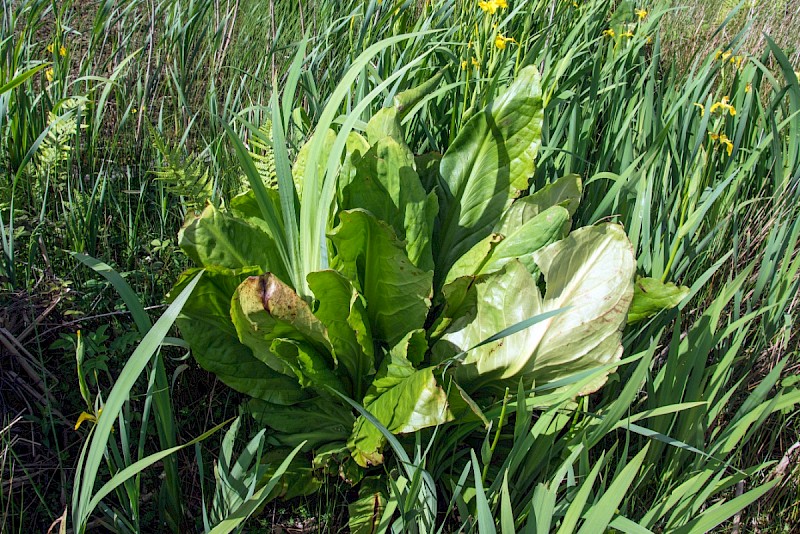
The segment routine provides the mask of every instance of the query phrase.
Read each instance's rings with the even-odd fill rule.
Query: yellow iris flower
[[[84,421],[89,421],[96,424],[98,419],[102,413],[102,408],[98,409],[98,410],[96,415],[84,411],[80,415],[74,427],[77,431]]]
[[[638,20],[642,20],[647,17],[648,12],[645,10],[640,8],[635,10],[635,15],[640,19]]]
[[[480,9],[489,14],[492,15],[496,13],[498,9],[503,9],[507,8],[507,0],[484,0],[477,2]]]
[[[614,30],[610,28],[605,30],[602,33],[603,36],[612,38],[616,35]]]
[[[63,45],[59,47],[58,52],[61,57],[67,56],[66,55],[67,51],[65,47]],[[55,49],[55,45],[56,44],[52,43],[46,47],[47,52],[51,54],[54,53]]]
[[[45,78],[46,78],[48,82],[52,82],[54,78],[54,72],[52,68],[48,68],[45,72]]]
[[[730,104],[730,98],[727,96],[723,96],[720,102],[717,102],[712,105],[710,109],[710,113],[714,113],[718,110],[722,110],[722,115],[726,112],[731,116],[736,116],[736,110],[733,105]]]
[[[703,105],[699,103],[692,104],[700,109],[701,117],[704,116],[705,112],[705,110],[704,105]]]
[[[516,43],[515,39],[511,38],[507,38],[500,34],[498,34],[495,38],[494,44],[498,49],[503,50],[505,49],[508,42]]]
[[[713,133],[709,135],[711,139],[719,143],[719,145],[724,146],[728,156],[731,156],[733,148],[733,145],[730,139],[724,133],[720,134]]]

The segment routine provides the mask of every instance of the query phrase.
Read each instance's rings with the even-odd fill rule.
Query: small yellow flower
[[[45,72],[45,76],[48,82],[52,82],[54,78],[54,72],[52,68],[48,68]]]
[[[714,133],[709,134],[712,141],[718,142],[720,146],[724,146],[728,156],[731,156],[733,148],[733,145],[730,139],[724,133],[720,134]]]
[[[752,83],[748,82],[746,85],[745,90],[746,93],[750,93],[752,90]]]
[[[78,419],[74,428],[77,431],[81,425],[85,421],[89,421],[96,424],[97,423],[97,419],[101,416],[102,412],[102,408],[98,409],[98,410],[96,415],[84,411],[80,415]]]
[[[649,35],[646,39],[646,43],[648,44],[652,44],[653,42],[653,38],[650,36]]]
[[[473,67],[479,70],[480,68],[480,62],[476,59],[478,58],[473,57],[472,59],[471,57],[471,63]]]
[[[635,10],[635,15],[640,19],[638,20],[642,20],[647,17],[648,12],[645,10],[640,8]]]
[[[484,0],[477,2],[480,9],[489,14],[492,15],[496,13],[498,9],[503,9],[507,8],[507,0]]]
[[[131,114],[136,114],[138,110],[136,109],[138,108],[134,107],[131,110]]]
[[[603,36],[612,38],[616,35],[614,30],[610,28],[605,30],[602,33]]]
[[[466,69],[468,65],[468,64],[467,60],[462,60],[461,63],[461,69]]]
[[[723,96],[720,102],[717,102],[712,105],[710,109],[710,113],[714,114],[717,110],[721,110],[722,114],[726,112],[731,116],[736,116],[736,109],[729,102],[730,100],[728,96]]]
[[[720,145],[724,145],[728,156],[732,156],[733,145],[732,143],[725,134],[721,134],[719,138]]]
[[[704,105],[703,105],[699,103],[692,104],[700,109],[701,117],[703,117],[705,113],[705,110]]]
[[[59,50],[59,54],[61,57],[65,57],[67,53],[67,49],[63,46],[60,46]]]
[[[494,44],[498,49],[503,50],[505,49],[508,42],[516,43],[515,39],[511,38],[507,38],[500,34],[498,34],[495,38]]]
[[[631,31],[629,30],[624,33],[621,34],[621,37],[631,38],[634,37],[634,33]]]
[[[54,44],[52,43],[46,47],[46,51],[51,54],[54,52]]]

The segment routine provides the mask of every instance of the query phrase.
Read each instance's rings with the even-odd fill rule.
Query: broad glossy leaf
[[[474,305],[461,308],[467,313],[455,319],[445,335],[433,348],[434,361],[440,361],[453,356],[474,346],[493,335],[512,325],[544,312],[541,297],[533,277],[518,260],[512,260],[500,271],[481,279],[470,288],[469,300]],[[464,386],[477,381],[484,382],[511,378],[521,373],[538,341],[537,333],[533,327],[512,335],[502,340],[479,347],[467,354],[462,366],[457,369],[457,381]]]
[[[621,226],[614,224],[604,224],[575,230],[565,239],[540,250],[534,254],[534,259],[543,273],[547,287],[544,311],[571,306],[571,309],[542,323],[543,336],[531,361],[532,369],[538,383],[545,383],[565,374],[565,369],[571,374],[617,361],[622,355],[621,335],[633,296],[633,281],[636,263],[632,246]],[[581,392],[586,393],[597,390],[605,381],[605,375]]]
[[[432,193],[426,193],[414,168],[414,157],[408,147],[391,136],[383,136],[355,164],[355,174],[351,182],[342,189],[341,210],[360,208],[369,211],[379,219],[391,225],[399,239],[406,241],[406,251],[413,264],[424,270],[433,270],[433,260],[431,242],[434,222],[438,209],[438,198]]]
[[[269,494],[268,500],[278,499],[287,500],[302,496],[308,496],[316,493],[326,484],[326,479],[322,476],[309,465],[305,455],[297,455],[292,460],[289,466]],[[263,457],[263,461],[268,462],[261,484],[273,477],[280,464],[285,460],[292,449],[281,447],[268,450]],[[256,510],[255,515],[259,514],[264,510]]]
[[[312,450],[328,443],[345,443],[351,433],[355,419],[350,409],[337,400],[330,397],[316,397],[288,406],[275,404],[256,399],[247,402],[247,409],[258,423],[270,427],[274,432],[269,433],[269,436],[283,446],[294,447],[307,440],[303,450]]]
[[[278,338],[273,341],[270,347],[271,353],[276,356],[292,370],[303,388],[315,389],[318,393],[327,395],[331,389],[344,394],[348,393],[341,381],[329,364],[330,358],[324,356],[313,346],[307,342],[288,339]]]
[[[259,277],[250,277],[243,281],[237,289],[231,302],[230,314],[241,342],[252,350],[254,356],[268,365],[276,371],[294,377],[294,371],[272,351],[272,342],[276,339],[281,338],[308,342],[320,350],[320,354],[329,354],[331,348],[327,338],[325,326],[313,314],[307,303],[290,287],[269,272]],[[334,361],[328,362],[332,368]]]
[[[435,377],[433,367],[416,370],[408,359],[396,352],[387,356],[363,402],[364,408],[372,414],[386,429],[395,434],[412,432],[452,420],[453,416],[448,407],[446,392],[439,385]],[[359,465],[365,467],[382,463],[383,459],[382,451],[385,441],[383,434],[376,427],[363,417],[358,417],[348,444],[353,452],[353,457]]]
[[[472,277],[482,270],[494,250],[503,239],[503,235],[492,233],[482,239],[477,243],[468,251],[456,260],[445,278],[444,287],[446,287],[457,279],[465,277]]]
[[[431,340],[438,340],[444,332],[448,330],[454,319],[469,315],[474,316],[477,300],[477,294],[474,287],[479,281],[487,277],[469,275],[460,277],[444,285],[442,289],[440,306],[442,307],[434,323],[429,329]]]
[[[442,360],[474,346],[497,332],[538,314],[562,308],[568,310],[505,338],[482,346],[468,353],[462,365],[455,371],[458,381],[472,390],[484,383],[521,376],[540,385],[585,370],[603,366],[619,359],[622,351],[621,333],[632,298],[635,262],[631,245],[620,226],[607,224],[578,230],[568,237],[534,253],[534,259],[544,275],[547,288],[545,298],[541,297],[533,277],[516,259],[509,262],[502,271],[489,275],[477,282],[471,290],[476,292],[474,308],[467,308],[467,315],[455,319],[448,331],[433,348],[435,359]],[[606,381],[604,376],[585,388],[583,394],[596,390]]]
[[[403,134],[398,116],[397,111],[394,107],[380,109],[369,121],[365,132],[368,141],[371,146],[375,146],[378,142],[387,137],[399,140],[403,140]]]
[[[508,235],[540,213],[554,206],[563,206],[569,213],[569,217],[573,217],[579,205],[582,194],[582,182],[578,175],[571,174],[560,178],[538,190],[530,195],[514,201],[495,228],[495,231],[504,235]]]
[[[330,264],[351,281],[355,287],[365,298],[373,336],[392,347],[410,332],[423,327],[430,304],[432,273],[420,270],[411,263],[391,228],[363,209],[340,212],[340,224],[329,236],[337,251]]]
[[[263,215],[254,191],[249,190],[232,198],[230,202],[230,215],[243,220],[247,223],[260,229],[272,237],[271,230],[267,222],[263,219]],[[279,194],[277,190],[269,188],[265,188],[267,198],[271,201],[276,214],[280,219],[280,224],[282,224],[283,219]]]
[[[326,270],[308,274],[308,283],[318,302],[315,314],[327,328],[328,336],[337,360],[346,371],[352,387],[348,394],[361,399],[366,388],[367,378],[375,373],[374,362],[374,350],[372,336],[364,298],[357,292],[350,281],[336,271]]]
[[[214,266],[229,269],[240,269],[257,265],[264,271],[274,272],[278,277],[289,280],[274,241],[264,230],[241,219],[233,217],[208,205],[200,216],[192,221],[179,232],[179,244],[182,250],[199,265],[205,267]]]
[[[440,270],[437,276],[441,280],[456,260],[478,242],[489,234],[514,197],[527,187],[534,170],[534,159],[540,145],[543,116],[543,106],[539,74],[533,66],[521,69],[518,79],[498,98],[466,123],[443,157],[440,166],[441,211],[436,263]]]
[[[393,100],[394,107],[397,111],[399,117],[404,117],[410,112],[413,107],[432,92],[439,83],[444,75],[444,71],[439,71],[429,79],[418,86],[409,89],[400,93],[396,94]]]
[[[349,517],[348,526],[351,534],[373,534],[378,531],[378,528],[381,518],[386,506],[386,496],[385,483],[380,477],[369,477],[364,480],[359,490],[359,498],[348,505],[348,511]]]
[[[627,320],[629,324],[649,318],[664,310],[676,307],[689,292],[690,288],[683,286],[678,286],[671,282],[665,283],[657,279],[638,277],[634,286],[634,296]]]
[[[217,376],[223,383],[236,390],[256,398],[280,404],[287,404],[299,401],[307,396],[294,378],[278,373],[253,356],[251,350],[240,342],[230,316],[231,299],[239,284],[251,274],[252,270],[233,271],[211,267],[206,270],[176,321],[184,338],[189,342],[194,357],[201,367]],[[181,290],[193,277],[197,270],[192,268],[184,273],[170,293],[170,297],[179,294]]]
[[[415,166],[421,182],[427,192],[433,191],[434,187],[439,183],[440,177],[439,171],[442,154],[435,152],[430,152],[415,157]]]
[[[516,258],[533,274],[538,273],[538,268],[533,260],[533,253],[540,249],[565,237],[565,225],[569,225],[570,216],[568,210],[560,206],[554,206],[545,210],[516,228],[510,229],[510,233],[495,246],[487,260],[476,274],[487,274],[499,270],[503,265]]]
[[[366,138],[356,132],[350,132],[346,140],[345,155],[343,163],[337,181],[337,193],[338,209],[341,209],[342,199],[342,192],[354,178],[356,171],[355,167],[358,162],[370,148],[370,145]]]
[[[511,228],[506,236],[495,233],[490,234],[475,245],[455,262],[445,280],[445,288],[459,278],[491,273],[499,270],[511,260],[518,260],[533,274],[538,274],[538,269],[533,260],[533,253],[543,247],[561,239],[566,236],[565,225],[569,226],[569,213],[564,207],[554,206],[522,223],[517,227]]]

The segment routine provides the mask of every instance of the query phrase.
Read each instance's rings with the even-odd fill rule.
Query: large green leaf
[[[498,271],[508,263],[515,260],[521,262],[530,273],[534,275],[534,280],[538,279],[539,270],[533,259],[533,252],[564,237],[565,231],[564,226],[569,224],[569,213],[564,207],[554,206],[522,223],[518,228],[513,229],[508,237],[495,233],[489,235],[475,245],[456,261],[445,279],[441,294],[441,300],[444,305],[431,330],[432,338],[437,339],[451,324],[454,318],[465,315],[475,308],[477,297],[475,289],[476,283],[487,275]]]
[[[455,319],[445,335],[433,348],[434,357],[440,361],[466,350],[510,326],[523,321],[544,311],[541,297],[533,277],[518,260],[512,260],[500,271],[482,279],[469,288],[470,295],[463,298],[472,304],[459,308],[467,314]],[[522,372],[537,341],[537,332],[532,327],[512,335],[500,341],[482,346],[470,352],[457,373],[458,382],[465,386],[477,381],[483,382],[514,377]]]
[[[621,226],[614,224],[604,224],[575,230],[565,239],[534,252],[534,259],[544,275],[546,284],[545,311],[567,307],[571,309],[542,323],[543,335],[530,363],[535,377],[541,383],[552,381],[558,377],[593,368],[619,360],[622,354],[621,335],[633,296],[633,281],[636,265],[633,248]],[[585,388],[584,393],[596,390],[606,381],[604,375]]]
[[[352,282],[356,288],[365,298],[373,336],[392,347],[410,332],[423,327],[430,305],[432,273],[423,271],[413,265],[390,227],[363,209],[340,212],[340,225],[331,233],[330,238],[336,249],[336,254],[332,260],[332,266]]]
[[[343,201],[342,195],[343,191],[355,177],[356,171],[356,165],[363,155],[370,149],[370,145],[366,138],[356,132],[350,132],[347,138],[343,163],[336,183],[337,189],[337,201],[340,207]]]
[[[430,152],[415,157],[416,170],[420,178],[422,184],[426,191],[433,191],[434,187],[438,184],[440,177],[439,171],[442,154],[435,152]]]
[[[545,186],[528,196],[516,200],[503,215],[501,221],[495,226],[495,231],[504,235],[509,235],[519,227],[549,208],[559,205],[565,208],[569,213],[570,218],[574,215],[579,205],[582,193],[582,183],[579,175],[568,175],[558,179],[554,182]]]
[[[503,239],[502,235],[495,233],[491,233],[479,241],[469,250],[464,254],[458,258],[450,269],[444,281],[443,292],[452,283],[457,280],[467,277],[472,277],[478,273],[486,264],[493,251]]]
[[[665,283],[657,279],[638,277],[635,284],[633,301],[628,316],[628,323],[634,323],[649,318],[663,310],[674,308],[689,294],[690,288],[683,286],[678,286],[673,283]]]
[[[288,276],[273,239],[264,230],[241,219],[233,217],[208,205],[200,215],[179,231],[179,245],[188,256],[199,265],[205,267],[215,266],[227,269],[241,269],[247,267],[258,266],[263,271],[273,272],[282,279],[288,280]]]
[[[351,534],[372,534],[377,532],[382,515],[386,507],[386,494],[385,481],[380,477],[366,477],[359,488],[359,498],[348,505],[348,513],[349,517],[348,526]]]
[[[465,351],[498,332],[535,315],[562,308],[568,310],[505,338],[479,347],[469,352],[456,372],[457,380],[472,389],[489,382],[523,376],[539,385],[582,371],[602,366],[618,360],[622,353],[621,333],[632,298],[635,263],[632,248],[623,230],[617,225],[608,224],[576,230],[569,237],[534,252],[534,260],[545,276],[546,293],[543,299],[532,276],[517,259],[509,262],[502,271],[487,276],[474,285],[474,307],[465,307],[467,315],[455,319],[445,335],[433,348],[435,359],[442,360]],[[584,389],[583,394],[596,390],[606,379],[602,376]]]
[[[394,107],[380,109],[370,120],[365,131],[369,143],[373,146],[383,139],[389,137],[398,140],[403,139],[403,134],[398,116],[397,111]]]
[[[273,340],[280,338],[311,343],[321,354],[329,356],[330,348],[324,324],[315,317],[306,301],[299,297],[295,291],[271,273],[267,273],[259,277],[250,277],[243,281],[237,289],[231,302],[230,314],[241,342],[253,351],[253,355],[276,371],[291,376],[296,374],[289,364],[273,352],[272,347]],[[334,362],[330,360],[329,365],[333,367]]]
[[[518,78],[505,93],[466,123],[443,157],[440,166],[440,203],[441,207],[436,264],[440,270],[436,276],[441,280],[456,260],[478,242],[489,234],[514,197],[528,186],[528,181],[534,171],[534,159],[540,145],[543,116],[543,106],[539,73],[531,66],[521,70]]]
[[[476,244],[456,261],[446,278],[443,290],[460,278],[482,274],[488,274],[499,270],[510,261],[517,259],[533,274],[538,273],[538,269],[533,260],[533,253],[543,247],[565,237],[569,224],[569,212],[561,206],[553,206],[508,230],[508,234],[491,233]]]
[[[439,386],[432,367],[417,370],[407,358],[399,351],[392,351],[386,358],[363,402],[364,408],[372,414],[386,429],[395,434],[412,432],[452,420],[453,416],[448,407],[446,392]],[[382,450],[386,439],[378,428],[363,417],[358,417],[348,444],[357,463],[362,466],[377,465],[383,462]]]
[[[289,406],[276,404],[253,398],[247,405],[248,412],[252,414],[258,423],[270,427],[273,431],[269,436],[283,446],[293,447],[307,440],[304,450],[315,449],[326,443],[345,443],[351,433],[355,419],[350,408],[337,399],[330,397],[316,397]]]
[[[318,302],[315,314],[327,328],[328,336],[338,363],[346,370],[352,386],[349,394],[356,398],[363,398],[367,377],[375,373],[374,362],[374,347],[364,298],[357,292],[350,281],[336,271],[326,270],[308,274],[308,283]]]
[[[229,213],[233,216],[243,219],[252,225],[257,226],[264,231],[269,234],[270,230],[269,226],[264,219],[254,190],[248,190],[233,197],[230,202],[229,207]],[[283,215],[281,210],[279,194],[277,190],[272,188],[265,188],[266,196],[273,205],[277,215],[282,219]]]
[[[408,147],[391,136],[383,136],[356,162],[354,178],[342,189],[341,210],[362,208],[391,225],[399,239],[406,241],[406,252],[414,265],[424,270],[433,270],[433,260],[431,242],[434,222],[438,209],[438,200],[434,193],[427,194],[415,170],[414,156]]]
[[[477,274],[487,274],[498,270],[505,264],[514,259],[518,259],[532,274],[539,271],[533,260],[533,253],[546,246],[566,236],[565,225],[569,226],[569,212],[561,206],[553,206],[532,218],[513,230],[494,247],[488,259]]]
[[[231,299],[238,285],[251,274],[253,270],[232,271],[219,268],[209,267],[178,316],[177,323],[183,336],[189,343],[194,357],[202,368],[215,374],[223,383],[236,390],[256,398],[280,404],[286,404],[296,402],[306,397],[295,379],[276,372],[254,357],[250,349],[239,342],[236,330],[230,318],[230,307]],[[168,298],[179,294],[185,285],[189,283],[198,270],[191,269],[182,274]]]
[[[343,394],[347,393],[342,382],[329,364],[329,358],[327,358],[313,346],[307,342],[288,339],[279,338],[272,341],[270,352],[278,358],[291,369],[302,387],[315,389],[320,393],[328,394],[330,389]]]

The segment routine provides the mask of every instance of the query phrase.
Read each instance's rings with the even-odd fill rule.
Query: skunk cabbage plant
[[[344,396],[359,403],[393,434],[403,434],[438,425],[476,419],[483,403],[511,384],[543,385],[589,369],[606,368],[582,393],[587,394],[601,387],[622,352],[621,335],[634,293],[635,262],[632,247],[620,225],[607,223],[570,231],[583,188],[578,176],[566,176],[537,191],[529,192],[544,117],[540,78],[534,67],[526,67],[511,86],[467,122],[443,155],[415,156],[403,140],[401,120],[429,88],[397,96],[394,106],[377,112],[361,132],[346,132],[346,143],[336,145],[337,133],[318,130],[311,142],[325,149],[312,163],[309,145],[299,150],[291,175],[280,187],[296,187],[296,191],[251,191],[234,198],[225,209],[210,206],[180,231],[180,246],[199,267],[186,271],[173,290],[177,295],[200,268],[206,271],[177,321],[198,363],[230,387],[249,396],[248,411],[267,428],[272,446],[291,448],[305,441],[316,469],[332,468],[352,483],[363,477],[363,468],[383,462],[385,436],[346,402]],[[327,227],[319,269],[305,274],[303,288],[292,284],[294,269],[278,246],[286,238],[262,216],[265,212],[282,221],[308,198],[325,198],[311,193],[317,183],[302,183],[309,163],[325,168],[325,156],[337,175],[330,205],[313,206]]]

